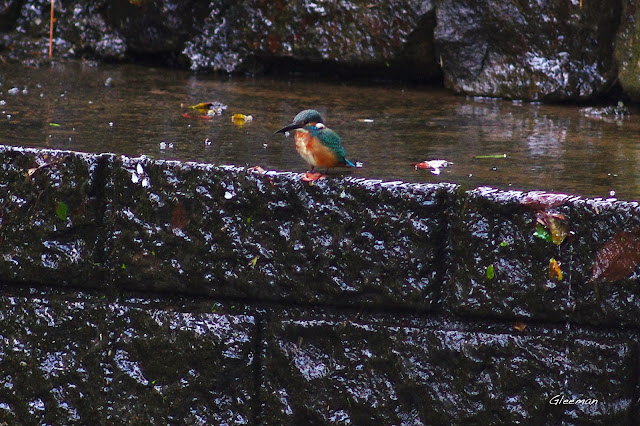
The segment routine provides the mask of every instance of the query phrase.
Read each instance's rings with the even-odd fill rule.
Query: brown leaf
[[[549,262],[548,272],[549,278],[555,281],[561,281],[563,277],[563,274],[559,264],[554,258],[551,258]]]
[[[538,210],[556,207],[565,203],[571,196],[565,194],[561,194],[547,193],[539,191],[530,191],[520,199],[520,203],[532,208]]]
[[[519,321],[515,323],[514,322],[513,328],[520,332],[522,332],[526,329],[527,325],[524,323]]]
[[[640,230],[635,230],[630,232],[626,231],[619,232],[598,251],[594,260],[590,282],[612,282],[620,280],[630,275],[635,269],[640,261]]]
[[[553,243],[560,246],[569,232],[569,226],[566,218],[563,214],[552,212],[541,211],[537,213],[537,222],[548,228]]]
[[[186,210],[182,203],[178,202],[178,204],[173,208],[171,216],[171,224],[172,228],[176,228],[183,229],[185,228],[188,222],[188,218]]]

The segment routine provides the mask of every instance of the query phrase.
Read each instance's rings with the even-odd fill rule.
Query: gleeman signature
[[[598,399],[592,398],[575,398],[577,399],[570,398],[566,398],[563,394],[559,394],[552,397],[549,401],[549,405],[594,405],[599,403]]]

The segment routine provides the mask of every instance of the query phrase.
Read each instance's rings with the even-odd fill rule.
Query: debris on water
[[[11,89],[9,89],[7,93],[14,96],[18,94],[19,94],[19,88],[15,87]]]
[[[105,82],[105,84],[104,82],[105,87],[112,87],[113,83],[113,79],[112,77],[108,77]]]
[[[172,142],[161,141],[159,145],[160,150],[165,150],[167,149],[172,150],[174,147],[174,143]]]
[[[411,163],[412,166],[414,166],[415,170],[422,169],[430,169],[431,173],[438,176],[441,172],[440,168],[444,168],[453,163],[451,163],[446,160],[436,159],[434,160],[430,160],[417,163]]]
[[[212,144],[212,140],[210,138],[206,138],[204,141],[204,145],[207,146],[211,146]]]
[[[375,121],[372,119],[367,118],[364,118],[356,120],[359,122],[366,123],[372,123]]]
[[[220,102],[202,102],[195,105],[188,107],[195,110],[199,112],[210,116],[217,115],[221,115],[224,110],[228,108],[228,106]]]
[[[619,101],[616,106],[612,105],[604,107],[591,107],[583,108],[582,111],[586,117],[608,118],[623,118],[627,117],[631,115],[629,108],[625,106],[623,102]]]
[[[250,115],[238,114],[234,114],[232,117],[232,122],[237,125],[243,125],[247,122],[253,121],[253,117]]]
[[[473,158],[477,159],[497,159],[506,158],[507,156],[507,154],[505,153],[503,154],[498,154],[482,155],[478,155]]]

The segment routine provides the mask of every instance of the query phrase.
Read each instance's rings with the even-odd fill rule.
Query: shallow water
[[[469,187],[489,185],[504,189],[543,190],[606,198],[640,199],[640,121],[638,113],[624,119],[587,117],[581,107],[536,104],[455,96],[442,89],[393,84],[339,83],[296,77],[288,79],[205,75],[184,71],[128,65],[109,65],[86,62],[71,62],[29,70],[18,64],[2,64],[0,74],[0,144],[31,146],[94,152],[112,152],[135,156],[142,154],[152,158],[254,166],[259,165],[266,169],[306,171],[306,165],[295,151],[292,138],[272,133],[288,123],[299,110],[313,107],[321,112],[327,125],[337,131],[342,138],[348,158],[365,163],[362,169],[338,169],[330,174],[416,182],[454,182]],[[229,106],[224,113],[209,120],[183,118],[186,106],[207,101],[219,101]],[[436,176],[428,170],[415,170],[410,163],[441,158],[451,163]],[[254,120],[241,126],[231,121],[233,113],[251,114]],[[476,158],[505,154],[502,158]]]

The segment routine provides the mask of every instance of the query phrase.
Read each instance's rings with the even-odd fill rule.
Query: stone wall
[[[638,204],[540,193],[503,192],[487,188],[465,191],[452,184],[415,184],[335,177],[307,184],[295,173],[259,172],[242,168],[61,151],[0,147],[0,325],[0,421],[59,424],[113,423],[230,424],[317,424],[568,423],[638,423],[638,323],[640,304],[637,263]]]
[[[638,74],[640,29],[636,25],[640,0],[583,1],[579,0],[518,1],[514,0],[456,0],[308,1],[218,0],[209,2],[164,0],[80,0],[73,2],[55,2],[54,60],[79,57],[111,61],[141,61],[206,71],[253,74],[300,71],[331,76],[405,80],[442,83],[448,88],[461,94],[541,101],[594,101],[611,94],[619,98],[640,100]],[[4,60],[19,60],[29,65],[38,65],[47,59],[49,47],[50,0],[8,0],[0,10],[0,57]]]

